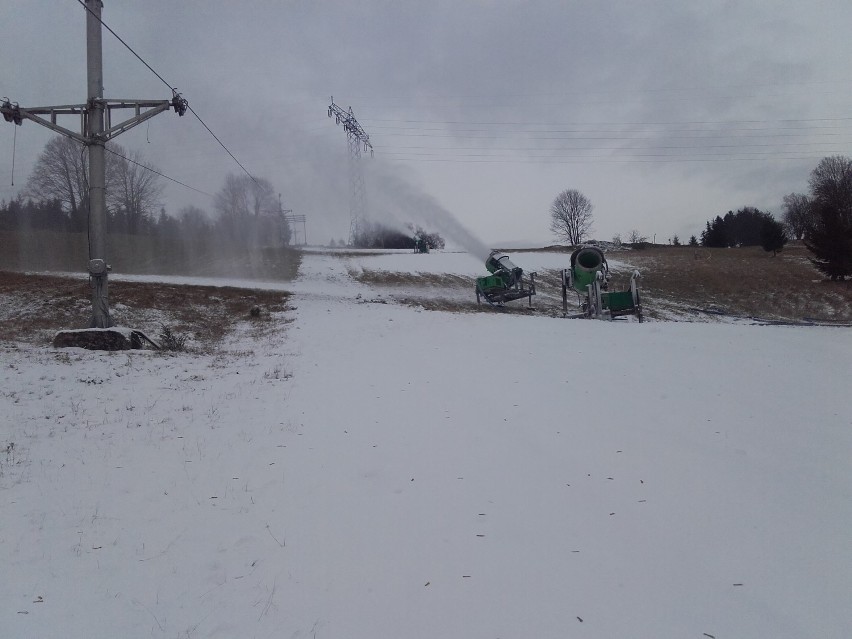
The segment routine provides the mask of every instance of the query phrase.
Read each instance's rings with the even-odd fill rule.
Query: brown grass
[[[641,273],[640,285],[645,317],[659,319],[690,319],[721,315],[789,322],[852,323],[852,282],[832,282],[824,280],[808,260],[808,253],[804,246],[793,244],[774,257],[758,247],[715,249],[680,247],[656,247],[607,253],[608,260],[626,265],[622,268],[613,267],[609,290],[627,290],[631,269],[638,268]],[[456,312],[495,312],[492,306],[475,304],[474,278],[458,275],[422,274],[350,269],[350,276],[361,283],[387,289],[400,302],[429,309]],[[538,293],[533,299],[534,311],[528,310],[526,299],[508,303],[500,312],[558,316],[562,315],[561,274],[556,270],[538,271],[536,280]],[[569,313],[579,312],[578,296],[572,292],[569,296]],[[564,248],[566,268],[569,264],[570,248]]]
[[[639,269],[642,274],[641,285],[648,315],[652,317],[668,309],[688,307],[731,315],[787,321],[852,322],[852,282],[827,282],[808,260],[809,253],[802,245],[792,245],[774,257],[758,247],[721,249],[679,247],[662,247],[609,254],[608,259],[621,261]],[[617,283],[621,274],[625,280],[630,273],[614,274],[613,281]]]
[[[473,291],[475,286],[475,278],[461,275],[449,274],[423,273],[392,272],[366,269],[362,270],[349,269],[349,276],[361,283],[378,286],[410,289],[437,288],[448,290],[452,289]]]
[[[241,322],[250,322],[254,334],[259,335],[272,329],[276,315],[288,309],[289,294],[285,292],[241,289],[229,287],[195,286],[134,282],[110,282],[110,316],[116,324],[141,330],[156,340],[162,325],[168,326],[174,333],[191,336],[194,347],[199,350],[212,350]],[[0,272],[0,341],[15,341],[49,345],[55,331],[87,327],[91,313],[89,281],[74,278],[48,275]],[[257,316],[252,316],[252,308],[261,309]]]

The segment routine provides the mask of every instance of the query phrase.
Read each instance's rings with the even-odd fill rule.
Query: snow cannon
[[[642,322],[642,309],[637,280],[640,276],[639,270],[634,270],[627,290],[619,291],[608,291],[610,275],[608,264],[603,253],[599,248],[591,246],[582,246],[573,252],[570,259],[570,268],[562,270],[562,284],[563,314],[568,317],[568,291],[572,290],[577,293],[582,313],[578,316],[600,319],[604,318],[605,312],[611,320],[621,316],[634,315]]]
[[[514,265],[506,254],[493,250],[485,261],[485,266],[491,275],[477,278],[475,291],[478,305],[483,299],[492,306],[503,306],[506,302],[527,297],[531,307],[531,297],[536,294],[535,285],[536,272],[530,273],[529,278],[525,278],[523,269]]]
[[[426,240],[418,235],[414,239],[414,253],[424,254],[428,254],[430,251],[429,245]]]
[[[608,280],[609,276],[608,267],[606,260],[602,251],[595,247],[586,246],[578,249],[573,252],[570,259],[571,271],[571,281],[570,286],[579,292],[585,293],[589,284],[592,284],[597,278],[599,273],[603,273],[604,281]]]

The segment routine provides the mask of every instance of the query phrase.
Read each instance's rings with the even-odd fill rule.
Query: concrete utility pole
[[[90,326],[94,328],[107,328],[113,325],[109,314],[105,182],[105,146],[108,141],[171,107],[180,117],[185,114],[188,104],[174,88],[172,100],[104,100],[103,94],[102,47],[102,27],[101,16],[103,5],[102,0],[85,0],[87,48],[87,104],[23,108],[5,98],[0,102],[0,109],[6,121],[20,126],[23,119],[28,119],[80,142],[89,149],[89,253],[88,270],[92,287],[92,304],[93,310]],[[56,124],[58,115],[76,115],[82,119],[81,134]],[[123,109],[134,109],[135,115],[113,126],[111,113]],[[49,116],[49,120],[40,116]]]
[[[84,133],[88,139],[86,143],[89,148],[89,255],[88,270],[91,278],[93,315],[90,323],[90,327],[105,328],[112,326],[108,302],[108,269],[106,256],[105,143],[103,139],[104,122],[102,55],[102,32],[100,18],[103,6],[101,0],[86,0],[87,14],[86,30],[87,36],[87,84],[88,126]]]
[[[336,124],[342,124],[347,135],[349,149],[350,195],[350,227],[349,244],[352,245],[366,219],[366,191],[363,173],[363,168],[360,163],[362,146],[365,152],[369,149],[372,158],[373,149],[368,136],[356,119],[350,106],[348,112],[335,104],[332,97],[331,104],[328,108],[328,117],[335,116]]]

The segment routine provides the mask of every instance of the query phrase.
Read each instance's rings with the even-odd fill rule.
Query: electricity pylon
[[[112,100],[103,98],[102,47],[102,28],[101,15],[103,4],[101,0],[85,0],[87,57],[87,103],[83,104],[25,108],[4,98],[0,104],[0,111],[6,121],[20,126],[25,118],[78,141],[89,148],[89,253],[88,270],[92,287],[92,300],[93,312],[90,326],[94,328],[107,328],[113,325],[109,314],[107,273],[105,179],[105,145],[109,140],[172,107],[182,117],[189,105],[174,88],[172,100]],[[75,115],[81,118],[81,134],[56,124],[59,115]],[[114,125],[112,123],[112,113],[122,109],[134,109],[135,115]]]
[[[360,162],[362,149],[365,153],[369,149],[371,157],[373,156],[373,149],[368,135],[357,121],[350,106],[348,112],[344,110],[335,104],[332,96],[330,105],[328,109],[328,117],[334,116],[338,125],[342,124],[347,135],[349,151],[350,199],[350,222],[349,245],[353,244],[367,219],[366,198],[366,191],[363,171],[363,167]]]

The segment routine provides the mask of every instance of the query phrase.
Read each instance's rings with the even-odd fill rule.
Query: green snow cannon
[[[568,316],[568,290],[573,289],[581,299],[582,316],[600,319],[604,317],[604,312],[608,313],[610,319],[626,315],[636,315],[642,323],[642,310],[637,281],[640,274],[636,269],[631,276],[629,288],[623,291],[608,291],[609,271],[606,259],[602,251],[596,247],[585,246],[573,251],[570,260],[570,268],[562,271],[562,285],[563,313]]]
[[[609,275],[608,265],[602,251],[595,247],[581,247],[573,252],[570,259],[571,271],[571,287],[582,294],[587,292],[587,287],[597,279],[598,273],[602,273],[604,282],[608,281]]]
[[[535,287],[535,279],[536,273],[531,273],[529,279],[525,279],[523,270],[513,264],[507,255],[498,251],[492,251],[484,265],[492,275],[476,278],[476,290],[477,304],[481,303],[482,297],[491,305],[503,306],[505,302],[528,296],[531,307],[531,297],[536,294]]]

